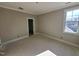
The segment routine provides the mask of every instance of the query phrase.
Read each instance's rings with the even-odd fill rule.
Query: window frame
[[[66,17],[66,13],[67,11],[71,11],[74,10],[79,9],[79,6],[77,6],[75,7],[69,8],[64,10],[64,16],[63,27],[63,33],[68,34],[75,35],[79,36],[79,32],[75,33],[76,32],[65,32],[65,27]]]

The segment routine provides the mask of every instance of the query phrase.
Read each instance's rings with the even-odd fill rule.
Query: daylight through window
[[[75,10],[68,11],[67,10],[66,15],[65,28],[65,32],[76,33],[78,33],[79,31],[79,9],[77,9]]]

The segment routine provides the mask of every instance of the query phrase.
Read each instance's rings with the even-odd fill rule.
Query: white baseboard
[[[10,43],[23,39],[29,37],[29,35],[27,35],[17,38],[7,41],[1,44],[1,47],[9,43]],[[33,34],[36,35],[40,33],[35,33],[37,34]]]
[[[79,48],[79,45],[71,42],[67,41],[63,39],[57,38],[47,34],[41,33],[39,33],[39,34],[49,38],[52,39],[62,42],[66,44],[71,45],[75,47]]]
[[[6,45],[6,44],[14,42],[28,37],[30,36],[26,35],[15,39],[4,42],[2,45]]]
[[[79,45],[65,40],[63,39],[57,38],[53,36],[47,34],[41,33],[37,33],[38,35],[42,35],[51,39],[53,39],[61,42],[75,47],[79,48]],[[2,44],[2,46],[7,44],[10,43],[23,39],[29,37],[27,34],[26,36],[24,36],[11,40],[7,41]]]

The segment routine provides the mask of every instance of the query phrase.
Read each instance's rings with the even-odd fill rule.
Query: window
[[[79,9],[75,9],[75,10],[66,11],[65,26],[64,32],[73,33],[79,33]]]

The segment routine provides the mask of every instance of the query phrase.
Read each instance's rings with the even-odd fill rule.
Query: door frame
[[[28,19],[33,19],[33,34],[36,34],[36,30],[35,23],[35,18],[30,17],[28,18],[27,18],[26,22],[27,20],[27,34],[29,38],[29,28],[28,23]]]

